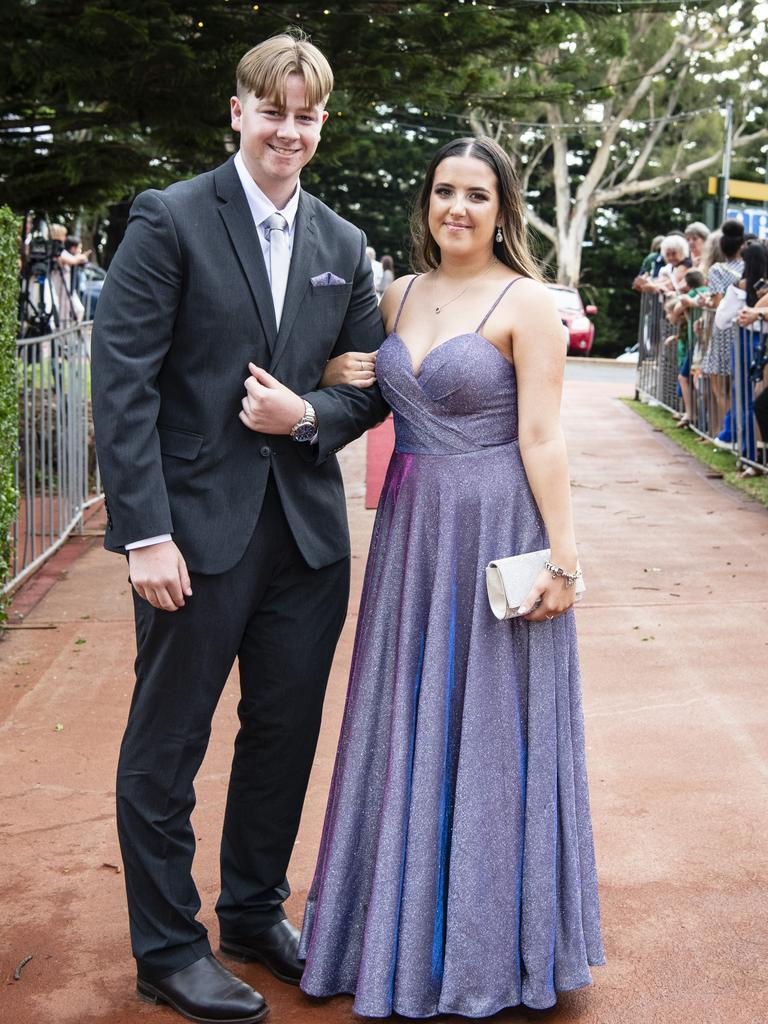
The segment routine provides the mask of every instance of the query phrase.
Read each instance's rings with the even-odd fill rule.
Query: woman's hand
[[[736,319],[739,326],[745,327],[751,325],[760,318],[760,314],[765,311],[752,307],[744,307],[739,313]]]
[[[575,585],[567,587],[563,577],[553,578],[549,570],[543,569],[537,578],[529,593],[518,610],[519,616],[524,618],[528,621],[545,621],[562,614],[575,604],[576,596],[576,589]]]
[[[369,388],[376,382],[375,367],[377,352],[347,352],[328,361],[319,385],[323,388],[341,385],[350,385],[360,388]]]

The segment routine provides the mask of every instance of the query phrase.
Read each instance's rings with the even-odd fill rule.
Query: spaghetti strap
[[[524,278],[520,276],[507,284],[503,289],[492,305],[479,325],[475,333],[479,334],[488,319],[494,311],[499,303],[510,288],[516,283]]]
[[[412,286],[419,275],[415,274],[411,279],[406,288],[400,302],[392,329],[393,333],[397,331],[399,320],[407,297]]]

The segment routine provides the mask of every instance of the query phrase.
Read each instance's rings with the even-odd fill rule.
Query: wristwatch
[[[312,440],[317,432],[317,418],[316,413],[312,405],[304,399],[304,414],[294,426],[290,429],[290,437],[297,442],[308,442]]]

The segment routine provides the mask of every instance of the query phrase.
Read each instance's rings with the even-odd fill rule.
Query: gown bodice
[[[486,314],[476,331],[454,336],[431,349],[424,358],[418,373],[414,373],[410,352],[397,329],[400,315],[415,277],[406,289],[392,330],[381,346],[376,364],[376,374],[383,396],[393,410],[397,451],[404,453],[445,455],[472,452],[513,442],[517,437],[517,393],[515,367],[479,332],[506,292],[520,277],[508,283]]]

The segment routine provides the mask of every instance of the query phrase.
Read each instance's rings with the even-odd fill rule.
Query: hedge
[[[7,618],[2,590],[10,575],[11,529],[17,513],[17,494],[14,484],[14,469],[18,446],[18,387],[16,349],[18,300],[19,221],[7,206],[0,206],[0,623]]]

